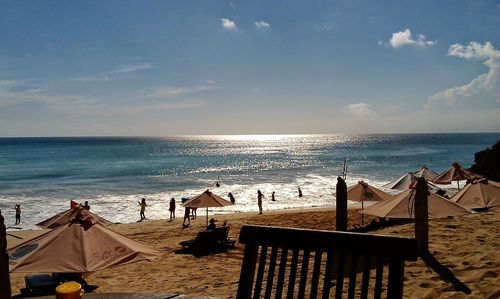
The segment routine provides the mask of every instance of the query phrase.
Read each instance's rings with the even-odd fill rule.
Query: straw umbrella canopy
[[[80,206],[76,206],[75,208],[72,208],[57,214],[43,221],[36,224],[38,226],[42,228],[53,229],[65,225],[69,223],[75,219],[84,219],[89,217],[95,219],[96,222],[102,225],[107,226],[112,224],[112,222],[93,213],[87,210]]]
[[[109,229],[98,223],[93,223],[88,220],[75,220],[7,250],[9,261],[10,272],[29,272],[33,273],[46,272],[84,273],[98,271],[113,266],[145,260],[152,260],[161,254],[157,251],[152,249],[143,244],[139,243]]]
[[[386,218],[407,219],[415,219],[415,211],[414,207],[415,201],[415,195],[416,193],[414,189],[409,189],[387,200],[379,202],[361,211],[359,213]],[[460,216],[473,213],[474,212],[456,203],[446,199],[434,193],[430,193],[428,197],[428,215],[429,219],[439,218],[443,218],[451,216]]]
[[[441,174],[433,180],[433,183],[440,184],[450,184],[454,181],[457,181],[457,187],[460,188],[459,183],[460,180],[473,180],[483,178],[482,176],[462,167],[458,163],[454,162],[450,168]]]
[[[500,206],[500,183],[483,179],[480,180],[471,182],[472,183],[468,184],[460,191],[451,198],[451,200],[464,206],[468,208],[473,209],[489,208],[495,206]]]
[[[434,180],[438,175],[437,173],[424,166],[422,166],[420,170],[413,172],[414,175],[418,177],[423,177],[429,182]]]
[[[207,190],[201,194],[189,200],[182,204],[184,207],[191,208],[201,208],[206,207],[206,223],[208,227],[208,207],[222,207],[232,205],[234,204],[213,193]]]
[[[356,185],[350,186],[347,190],[347,198],[348,200],[361,202],[366,201],[380,201],[385,200],[390,198],[390,195],[368,184],[363,181],[359,181]]]

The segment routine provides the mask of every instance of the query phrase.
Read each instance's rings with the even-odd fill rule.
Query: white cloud
[[[101,73],[96,75],[84,76],[74,78],[70,78],[69,81],[82,82],[108,81],[112,81],[114,80],[128,78],[134,73],[152,68],[152,64],[148,62],[133,62],[129,63],[121,64],[110,70]],[[135,60],[138,58],[134,58],[131,60]]]
[[[236,24],[232,21],[226,18],[222,18],[221,20],[223,29],[231,31],[236,31],[237,29],[237,28]]]
[[[465,46],[458,44],[451,45],[448,50],[448,55],[461,58],[468,60],[472,60],[485,61],[482,63],[488,67],[488,72],[478,76],[468,83],[460,86],[452,87],[428,97],[426,104],[424,105],[424,109],[428,109],[434,103],[443,102],[447,104],[452,104],[460,97],[467,97],[480,92],[484,92],[496,95],[498,101],[500,98],[500,51],[495,49],[491,43],[487,42],[483,44],[476,42],[470,42],[469,45]]]
[[[360,102],[362,103],[349,104],[348,106],[348,110],[351,114],[352,116],[357,117],[371,117],[376,116],[376,113],[372,110],[372,106],[366,103]]]
[[[143,63],[129,64],[124,64],[120,65],[115,69],[103,73],[103,75],[113,75],[130,73],[151,68],[151,63],[145,62],[141,62]]]
[[[197,93],[205,91],[218,89],[220,89],[212,84],[208,85],[192,86],[164,87],[159,87],[155,88],[148,94],[141,98],[168,98],[182,96],[190,94]]]
[[[417,40],[414,40],[411,33],[410,29],[405,29],[404,31],[400,31],[393,33],[391,38],[389,41],[390,46],[394,48],[399,48],[408,45],[415,45],[423,47],[426,46],[432,46],[436,44],[436,41],[427,41],[425,35],[421,34],[417,34]],[[379,41],[379,45],[381,44]]]
[[[264,21],[256,21],[258,22],[254,22],[255,26],[258,30],[260,30],[264,31],[270,28],[270,24]]]

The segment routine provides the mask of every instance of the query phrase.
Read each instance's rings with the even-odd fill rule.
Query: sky
[[[195,134],[293,134],[463,132],[500,132],[500,1],[362,1],[350,0],[328,1],[111,1],[23,1],[0,0],[0,136],[161,136]]]

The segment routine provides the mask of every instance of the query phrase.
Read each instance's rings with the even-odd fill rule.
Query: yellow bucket
[[[82,288],[81,284],[78,283],[73,281],[69,281],[71,282],[66,282],[60,285],[56,288],[56,299],[81,299],[83,295],[84,292]]]

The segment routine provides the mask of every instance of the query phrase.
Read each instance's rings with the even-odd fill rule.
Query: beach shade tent
[[[105,226],[112,224],[112,222],[93,213],[87,210],[80,206],[64,211],[53,216],[43,221],[36,224],[39,227],[43,228],[52,229],[65,225],[69,223],[73,220],[79,218],[83,219],[88,218],[93,218],[98,223]]]
[[[418,178],[415,174],[408,172],[396,180],[382,186],[383,187],[389,189],[403,190],[407,190],[410,186],[413,186],[416,182]]]
[[[457,181],[457,187],[460,188],[459,183],[460,180],[475,180],[483,178],[482,176],[460,166],[458,163],[454,162],[450,168],[435,178],[432,182],[436,184],[450,184],[454,181]]]
[[[413,172],[414,175],[418,178],[418,177],[422,177],[425,178],[426,181],[430,182],[434,180],[439,174],[431,170],[424,166],[422,166],[420,170]]]
[[[39,273],[43,272],[84,273],[98,271],[113,266],[145,260],[152,260],[161,254],[157,251],[152,249],[147,246],[113,231],[98,223],[93,223],[89,221],[81,221],[75,220],[7,250],[9,258],[9,272],[24,272]]]
[[[364,209],[360,213],[384,218],[407,219],[414,219],[415,215],[415,211],[414,207],[416,191],[414,189],[410,189],[392,197],[388,200],[382,201]],[[451,216],[461,216],[473,213],[474,212],[456,203],[446,199],[436,194],[430,193],[428,197],[428,211],[429,219],[450,217]]]
[[[360,180],[356,185],[350,186],[347,190],[347,199],[351,201],[363,202],[366,201],[380,201],[385,200],[390,198],[390,195]]]
[[[184,207],[191,208],[206,208],[206,223],[208,227],[208,207],[222,207],[226,206],[233,205],[232,203],[213,193],[207,190],[201,194],[189,200],[182,204]]]
[[[496,206],[500,206],[500,183],[483,179],[480,180],[474,181],[468,184],[460,191],[451,198],[451,200],[459,204],[470,209],[477,209],[488,208]]]

